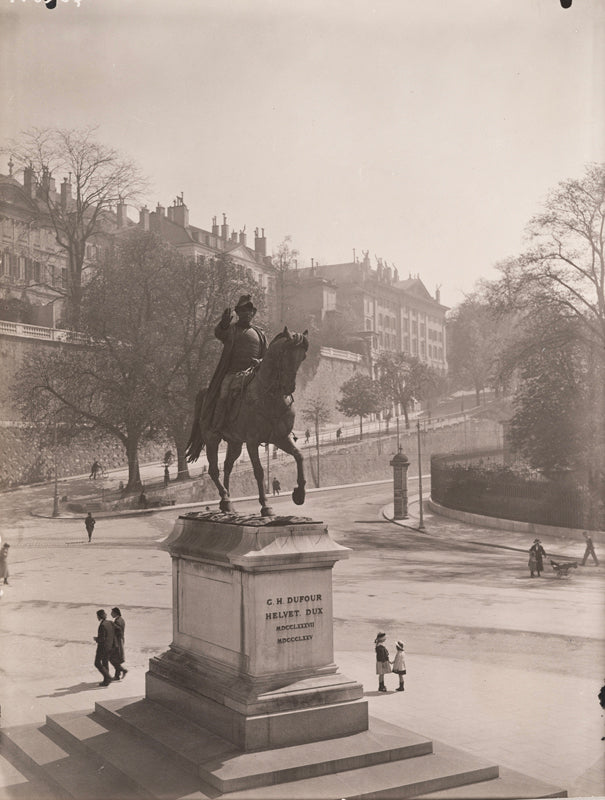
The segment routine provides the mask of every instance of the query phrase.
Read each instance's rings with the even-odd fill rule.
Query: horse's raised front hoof
[[[305,491],[304,487],[298,487],[298,486],[293,489],[292,496],[293,501],[296,505],[300,505],[304,504],[305,498]]]
[[[262,506],[261,509],[261,516],[266,517],[274,516],[273,515],[273,511],[271,507],[267,506]]]
[[[232,513],[233,509],[230,500],[226,499],[221,499],[219,506],[220,511],[224,513]]]

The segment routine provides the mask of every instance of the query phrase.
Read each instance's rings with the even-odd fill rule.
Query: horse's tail
[[[201,388],[196,396],[193,421],[190,435],[186,450],[187,461],[192,462],[197,461],[205,445],[201,428],[201,413],[206,390]]]

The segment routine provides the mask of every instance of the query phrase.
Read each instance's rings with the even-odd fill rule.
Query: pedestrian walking
[[[281,490],[281,488],[280,481],[276,478],[278,477],[274,477],[272,483],[272,487],[273,495],[279,495]]]
[[[404,647],[404,643],[401,641],[397,641],[396,646],[396,654],[393,663],[393,673],[398,674],[399,678],[399,685],[396,691],[404,691],[404,681],[403,677],[406,673],[406,669]]]
[[[339,442],[342,435],[342,429],[339,427],[336,432],[336,438],[337,442]]]
[[[88,542],[91,543],[92,536],[96,522],[96,520],[92,517],[92,513],[89,511],[87,516],[85,519],[85,525],[88,536]]]
[[[100,465],[98,461],[96,460],[92,462],[90,474],[88,479],[92,479],[96,480],[97,475],[100,469]]]
[[[99,671],[103,677],[103,681],[98,685],[103,686],[108,686],[111,682],[111,676],[108,669],[109,661],[109,654],[114,645],[114,627],[111,621],[107,619],[105,609],[99,609],[96,613],[99,624],[97,634],[93,639],[97,644],[94,665]]]
[[[169,484],[170,480],[170,475],[168,466],[167,463],[164,467],[164,488],[167,488]]]
[[[8,585],[9,581],[8,580],[9,576],[8,559],[10,545],[7,543],[3,543],[0,549],[0,578],[3,584]]]
[[[543,559],[546,555],[546,553],[539,539],[536,538],[532,546],[529,551],[529,560],[528,564],[530,571],[530,577],[535,577],[534,572],[536,572],[538,577],[539,577],[544,568]]]
[[[118,607],[111,608],[112,623],[114,630],[114,644],[109,656],[109,660],[114,668],[115,672],[112,680],[120,680],[120,677],[125,677],[128,671],[123,665],[125,660],[125,622]]]
[[[593,557],[594,564],[598,566],[599,562],[595,552],[594,547],[592,540],[587,531],[582,532],[586,542],[586,547],[583,559],[581,565],[585,566],[589,555]]]
[[[391,672],[391,664],[389,660],[389,654],[387,649],[384,644],[386,640],[386,634],[383,632],[379,632],[375,640],[376,666],[376,673],[379,677],[379,681],[378,692],[386,692],[387,690],[384,683],[384,675]]]
[[[311,433],[309,429],[306,429],[305,432],[305,444],[309,444],[307,443],[309,442]]]

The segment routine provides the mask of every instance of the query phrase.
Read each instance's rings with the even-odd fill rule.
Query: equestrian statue
[[[264,485],[264,473],[259,454],[259,446],[272,444],[294,457],[297,467],[297,484],[292,493],[293,502],[299,506],[305,502],[305,483],[303,457],[291,437],[295,416],[293,401],[296,375],[308,349],[307,330],[300,334],[290,332],[286,326],[268,345],[263,331],[251,322],[257,312],[250,295],[242,295],[234,309],[238,319],[232,323],[232,310],[227,307],[213,333],[224,344],[221,357],[208,388],[199,392],[196,399],[193,425],[187,449],[187,457],[190,462],[197,460],[205,446],[208,462],[208,474],[216,486],[221,498],[219,507],[222,512],[232,512],[229,494],[230,475],[245,442],[258,488],[262,516],[273,516],[267,501]],[[218,464],[218,447],[222,440],[228,442],[221,483]]]

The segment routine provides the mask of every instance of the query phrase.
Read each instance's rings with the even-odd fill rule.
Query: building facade
[[[367,341],[368,354],[372,363],[381,351],[401,352],[416,357],[444,374],[447,370],[446,347],[446,313],[448,308],[440,303],[439,289],[433,298],[418,275],[400,281],[397,270],[378,259],[375,268],[371,266],[369,255],[365,251],[363,260],[331,265],[318,265],[293,271],[286,276],[286,297],[295,291],[304,298],[311,315],[323,320],[327,310],[328,286],[335,299],[330,298],[330,310],[346,315],[359,326],[357,337]]]

